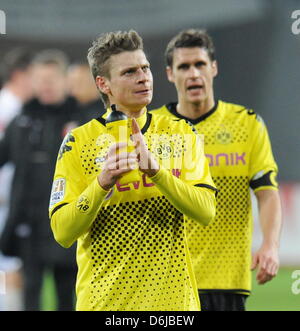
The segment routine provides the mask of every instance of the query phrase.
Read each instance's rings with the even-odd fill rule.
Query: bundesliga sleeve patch
[[[60,179],[56,179],[53,183],[50,199],[50,206],[48,207],[51,207],[56,204],[62,201],[65,195],[66,180],[63,178],[58,178]]]

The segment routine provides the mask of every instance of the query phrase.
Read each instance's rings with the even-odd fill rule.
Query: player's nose
[[[200,77],[201,75],[201,71],[197,68],[193,66],[192,65],[189,69],[189,77],[193,79],[196,78]]]

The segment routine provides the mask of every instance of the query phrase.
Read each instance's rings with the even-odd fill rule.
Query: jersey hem
[[[198,289],[199,294],[212,293],[234,293],[239,294],[250,295],[251,293],[251,291],[250,290],[240,289]]]

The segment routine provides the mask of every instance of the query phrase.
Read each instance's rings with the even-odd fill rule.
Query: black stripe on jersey
[[[104,118],[103,117],[99,117],[95,119],[102,124],[104,126],[106,126],[106,122]]]
[[[271,179],[271,175],[273,172],[274,171],[270,171],[266,173],[266,174],[259,178],[254,180],[251,180],[249,186],[254,190],[262,186],[271,186],[276,187],[272,181]]]
[[[69,204],[67,203],[63,203],[55,207],[51,213],[50,219],[52,217],[55,212],[65,205]]]
[[[196,184],[193,186],[200,187],[204,187],[210,189],[214,191],[216,196],[217,197],[219,190],[216,188],[210,185],[206,184]]]
[[[257,115],[253,109],[249,109],[245,107],[244,107],[241,109],[236,111],[236,113],[248,112],[246,113],[251,116],[251,115],[255,115],[255,118],[257,118]]]
[[[142,134],[145,134],[149,127],[151,123],[152,118],[152,114],[148,112],[147,113],[147,118],[146,122],[144,126],[141,130]]]
[[[211,293],[221,293],[219,292],[226,293],[241,293],[249,295],[251,294],[251,291],[243,289],[198,289],[198,291],[200,294]]]
[[[194,125],[199,123],[204,120],[208,117],[212,115],[217,109],[218,107],[219,101],[217,100],[213,108],[206,113],[195,119],[190,119],[178,113],[176,108],[177,106],[177,102],[170,103],[166,105],[166,107],[169,111],[171,113],[177,117],[185,120],[188,121]]]
[[[151,123],[152,117],[152,113],[151,115],[148,111],[147,113],[147,117],[146,122],[144,126],[141,130],[142,134],[146,134],[145,133],[148,129]],[[104,126],[106,126],[106,120],[102,117],[98,117],[96,120],[102,124]]]

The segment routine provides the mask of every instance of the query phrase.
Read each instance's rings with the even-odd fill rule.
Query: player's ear
[[[212,61],[213,76],[214,77],[216,77],[218,74],[218,64],[216,60]]]
[[[110,86],[109,81],[106,77],[102,76],[97,76],[95,82],[96,80],[96,85],[101,92],[108,95],[110,92]]]
[[[174,79],[173,74],[172,67],[168,66],[166,68],[167,79],[168,77],[169,82],[174,83]]]

